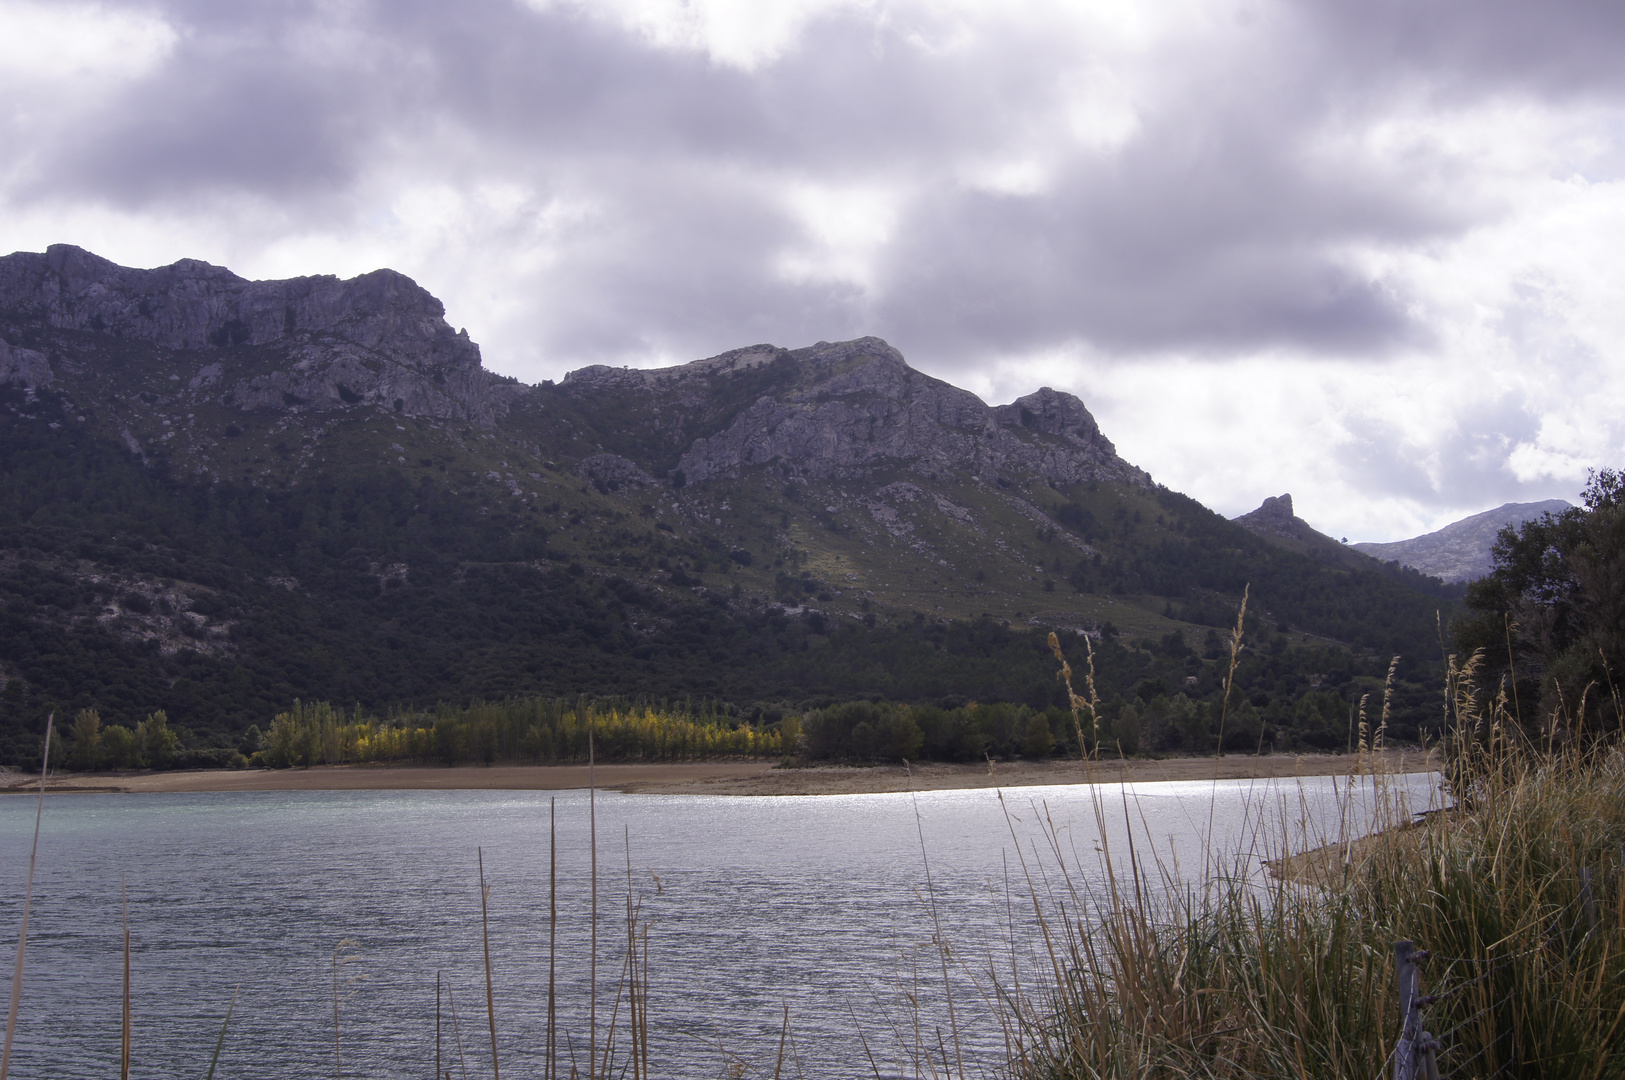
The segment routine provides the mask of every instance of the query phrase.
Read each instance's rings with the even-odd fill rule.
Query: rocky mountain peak
[[[251,282],[224,268],[191,258],[153,269],[127,268],[71,245],[52,245],[45,253],[20,252],[0,258],[0,312],[12,346],[39,345],[54,332],[93,333],[186,354],[171,359],[187,369],[182,380],[219,395],[222,403],[248,409],[324,408],[370,403],[403,412],[491,422],[501,406],[490,375],[482,369],[478,346],[446,323],[441,302],[406,276],[386,268],[345,280],[329,275]]]
[[[1102,479],[1149,487],[1150,477],[1119,458],[1079,399],[1047,389],[1011,406],[991,408],[973,394],[911,368],[898,350],[879,338],[867,337],[839,343],[825,342],[783,354],[800,367],[800,377],[777,392],[764,393],[737,414],[726,428],[697,441],[683,454],[678,467],[691,482],[736,475],[748,467],[776,461],[810,477],[849,478],[900,468],[931,476],[965,471],[995,481],[1007,473],[1035,476],[1055,485]]]
[[[1265,498],[1258,509],[1232,520],[1266,541],[1289,550],[1316,555],[1358,569],[1370,569],[1371,562],[1368,556],[1337,540],[1318,531],[1295,514],[1291,494]]]
[[[577,391],[628,389],[659,391],[670,391],[692,381],[704,382],[713,377],[744,373],[761,367],[785,355],[787,350],[768,344],[758,344],[683,364],[660,368],[637,368],[591,365],[568,372],[561,381],[561,385]]]
[[[971,474],[989,481],[1024,475],[1058,485],[1096,479],[1149,487],[1149,476],[1120,459],[1080,399],[1046,388],[1011,405],[991,408],[973,394],[912,368],[897,348],[873,336],[790,349],[763,343],[678,366],[645,370],[594,366],[571,372],[559,384],[560,397],[589,414],[601,449],[620,455],[649,474],[698,483],[741,475],[746,470],[767,465],[811,478],[850,479],[903,469],[927,477]]]
[[[0,380],[48,387],[71,368],[78,379],[118,370],[122,400],[140,400],[152,416],[129,416],[119,436],[133,448],[153,436],[174,446],[178,420],[193,431],[200,406],[244,413],[382,411],[406,417],[459,420],[509,432],[524,444],[579,461],[593,457],[593,479],[632,487],[679,477],[696,484],[767,465],[808,478],[862,478],[900,470],[922,477],[973,476],[987,482],[1038,481],[1058,486],[1093,480],[1149,487],[1151,478],[1119,457],[1080,399],[1047,387],[1007,405],[991,408],[974,394],[912,368],[895,347],[873,336],[792,349],[761,343],[670,368],[639,369],[591,366],[570,372],[557,386],[525,387],[484,370],[477,345],[445,323],[443,304],[409,278],[386,269],[343,280],[329,275],[255,282],[192,258],[152,269],[124,267],[69,244],[0,257]]]
[[[798,351],[798,356],[805,362],[824,365],[841,365],[855,360],[865,364],[879,363],[884,366],[912,371],[902,353],[881,338],[873,336],[866,336],[840,342],[821,341]]]
[[[1001,425],[1021,427],[1054,434],[1064,435],[1088,444],[1104,443],[1109,447],[1110,443],[1105,441],[1095,420],[1082,401],[1072,394],[1044,387],[1036,392],[1015,400],[1012,404],[996,407],[995,413]]]
[[[1266,497],[1259,508],[1233,520],[1256,533],[1270,533],[1280,536],[1295,537],[1310,527],[1295,516],[1291,494],[1287,493],[1276,497]]]
[[[1493,568],[1492,550],[1500,531],[1508,527],[1516,528],[1546,514],[1561,514],[1573,508],[1567,501],[1559,499],[1532,503],[1508,503],[1457,521],[1434,532],[1406,540],[1385,543],[1365,542],[1350,545],[1376,559],[1394,561],[1453,583],[1463,583],[1488,575]]]
[[[444,305],[408,277],[386,268],[345,280],[330,275],[252,282],[204,261],[186,259],[155,269],[127,268],[71,245],[53,245],[44,253],[17,253],[0,259],[0,307],[14,316],[58,329],[87,330],[149,340],[171,349],[223,348],[238,345],[273,345],[325,333],[336,334],[365,348],[388,350],[396,358],[479,366],[479,349],[444,323]]]

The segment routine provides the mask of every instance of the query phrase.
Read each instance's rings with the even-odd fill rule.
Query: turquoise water
[[[541,1076],[548,972],[548,792],[307,792],[168,795],[62,795],[46,797],[13,1075],[25,1078],[117,1075],[121,983],[120,874],[127,880],[133,971],[134,1077],[203,1075],[234,989],[239,994],[217,1074],[220,1080],[334,1075],[334,954],[340,943],[338,1045],[345,1076],[430,1077],[435,1063],[435,978],[456,997],[457,1031],[442,997],[442,1066],[462,1077],[454,1036],[460,1036],[469,1076],[490,1075],[477,861],[482,850],[488,894],[499,1053],[504,1076]],[[716,1077],[735,1059],[771,1076],[787,1007],[791,1022],[784,1076],[841,1077],[871,1074],[860,1030],[888,1076],[917,1037],[952,1040],[926,892],[922,834],[937,912],[954,959],[955,1012],[969,1065],[990,1072],[1003,1043],[983,998],[990,960],[1003,971],[1030,962],[1032,909],[1024,868],[1054,885],[1057,847],[1085,892],[1101,885],[1105,851],[1121,862],[1132,830],[1137,855],[1187,877],[1200,872],[1207,850],[1254,870],[1264,842],[1365,832],[1375,800],[1369,787],[1318,779],[1013,788],[1002,807],[994,791],[758,798],[598,794],[600,1040],[609,1025],[624,948],[628,889],[648,928],[651,1055],[656,1076]],[[556,793],[559,846],[559,1017],[579,1067],[586,1068],[590,882],[588,793]],[[0,919],[6,992],[33,827],[33,798],[0,798]],[[1395,793],[1409,812],[1437,805],[1437,776],[1403,777]]]

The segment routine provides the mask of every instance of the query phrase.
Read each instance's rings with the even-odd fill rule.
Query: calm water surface
[[[340,944],[338,1046],[346,1076],[429,1078],[435,1058],[435,977],[444,987],[441,1060],[459,1079],[458,1036],[469,1076],[490,1075],[476,854],[484,850],[500,1058],[504,1076],[540,1076],[547,1006],[549,792],[306,792],[46,797],[13,1076],[103,1077],[117,1074],[121,977],[120,874],[128,880],[136,1077],[202,1076],[235,989],[239,995],[216,1076],[224,1080],[334,1075],[334,955]],[[795,797],[598,795],[600,1039],[609,1025],[624,948],[628,888],[649,926],[650,1050],[656,1076],[719,1077],[734,1062],[771,1076],[787,1007],[791,1018],[784,1076],[872,1076],[858,1032],[866,1034],[883,1075],[895,1075],[916,1030],[950,1038],[922,858],[922,833],[936,909],[955,958],[955,1005],[970,1066],[991,1074],[1001,1060],[999,1032],[979,994],[989,964],[1030,963],[1032,907],[1022,861],[1037,880],[1058,881],[1057,847],[1083,890],[1099,889],[1105,862],[1126,859],[1131,828],[1137,856],[1193,877],[1210,849],[1255,870],[1264,847],[1289,834],[1295,847],[1368,829],[1376,798],[1367,786],[1317,779],[1013,788],[1002,807],[994,791]],[[562,1054],[586,1068],[590,884],[588,793],[557,793]],[[33,828],[33,799],[0,797],[0,912],[6,992]],[[1437,776],[1401,777],[1393,793],[1409,812],[1438,805]]]

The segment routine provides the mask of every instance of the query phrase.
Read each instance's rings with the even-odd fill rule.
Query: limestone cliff
[[[1036,482],[1059,486],[1099,480],[1149,489],[1150,476],[1120,458],[1080,399],[1048,388],[999,407],[910,367],[898,350],[873,337],[796,349],[760,344],[672,368],[645,370],[591,366],[572,372],[559,383],[526,387],[485,370],[478,346],[447,324],[442,303],[401,273],[383,269],[347,280],[326,276],[255,282],[196,259],[153,269],[130,269],[67,244],[0,257],[0,381],[45,388],[68,378],[80,400],[101,403],[119,438],[145,461],[155,440],[191,471],[218,475],[214,453],[246,423],[230,415],[269,414],[308,430],[347,412],[467,423],[506,437],[531,454],[572,463],[577,474],[607,489],[721,481],[766,464],[808,479],[859,480],[899,471],[921,478],[973,477],[987,483]]]
[[[629,423],[660,427],[656,414],[713,409],[719,420],[680,450],[671,474],[693,484],[739,475],[744,469],[773,463],[807,477],[854,480],[897,468],[929,477],[964,472],[992,481],[1018,475],[1057,484],[1099,480],[1149,487],[1150,476],[1121,459],[1079,399],[1047,388],[1004,407],[991,408],[972,394],[912,369],[896,349],[873,337],[791,351],[761,345],[674,368],[644,371],[595,367],[571,373],[562,389],[586,401],[620,400]]]
[[[16,253],[0,259],[0,309],[11,334],[79,333],[152,344],[183,372],[186,384],[238,409],[331,408],[367,403],[413,414],[494,423],[504,410],[505,386],[481,367],[479,347],[445,323],[443,304],[404,275],[384,269],[347,280],[324,276],[250,282],[223,268],[193,259],[154,269],[126,268],[71,245],[53,245],[43,253]],[[15,343],[0,354],[0,377],[35,384],[53,375],[38,359],[18,358]],[[226,358],[253,360],[247,365],[221,363]]]

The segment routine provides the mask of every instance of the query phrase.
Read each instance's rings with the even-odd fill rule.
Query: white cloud
[[[110,104],[124,87],[156,70],[174,50],[178,34],[165,20],[149,12],[111,10],[101,5],[45,4],[0,0],[0,143],[6,150],[0,158],[0,183],[37,175],[36,146],[83,122],[86,116]]]
[[[72,242],[136,266],[201,256],[252,276],[359,272],[392,265],[437,293],[496,370],[534,381],[585,363],[668,363],[768,339],[788,346],[872,332],[889,338],[919,367],[1001,401],[1045,383],[1081,394],[1125,457],[1230,515],[1286,490],[1317,527],[1356,539],[1395,539],[1507,500],[1573,495],[1586,467],[1625,459],[1625,90],[1580,18],[1521,23],[1520,8],[1439,7],[1442,29],[1412,24],[1408,5],[1247,4],[868,0],[603,0],[474,0],[454,10],[429,2],[232,7],[205,0],[51,6],[0,1],[1,213],[13,247]]]
[[[780,274],[791,281],[848,284],[866,291],[876,287],[875,259],[893,236],[899,191],[875,187],[824,185],[794,182],[785,193],[786,204],[803,233],[798,243],[780,254],[775,263]]]
[[[11,94],[33,88],[42,96],[94,94],[151,71],[169,55],[177,40],[176,32],[166,21],[149,12],[112,9],[100,4],[31,3],[8,0],[0,4],[0,76]]]
[[[859,9],[871,6],[861,0],[617,0],[527,0],[536,9],[570,6],[599,18],[612,20],[662,48],[693,50],[708,56],[713,62],[749,71],[775,61],[794,45],[807,23],[816,17],[845,9]]]

